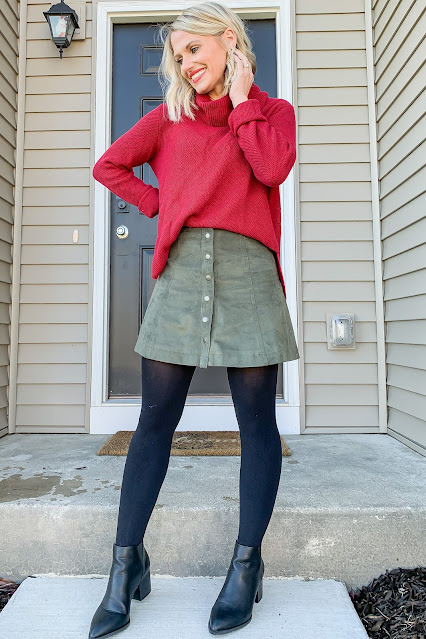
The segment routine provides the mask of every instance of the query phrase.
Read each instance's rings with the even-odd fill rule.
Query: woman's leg
[[[276,392],[278,364],[258,367],[227,367],[228,378],[240,431],[241,449],[240,484],[239,488],[240,502],[240,513],[238,543],[248,546],[260,546],[272,514],[280,480],[282,461],[282,452],[281,441],[276,421]]]
[[[130,443],[123,475],[115,545],[124,546],[137,545],[142,541],[150,516],[154,507],[168,468],[173,435],[182,415],[190,383],[196,367],[157,361],[142,357],[142,407],[138,425]]]

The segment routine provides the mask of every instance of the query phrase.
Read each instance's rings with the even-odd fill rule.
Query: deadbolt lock
[[[130,207],[129,203],[124,200],[118,196],[116,194],[113,201],[113,212],[116,213],[129,213]]]

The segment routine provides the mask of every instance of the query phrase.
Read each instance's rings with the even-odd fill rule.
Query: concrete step
[[[291,639],[366,639],[367,635],[343,583],[334,580],[314,581],[263,579],[263,596],[260,602],[254,604],[251,623],[237,631],[240,639],[275,639],[282,636]],[[0,615],[0,636],[15,639],[87,639],[92,617],[104,595],[108,578],[29,577],[23,581]],[[212,638],[207,627],[210,611],[223,584],[224,579],[200,577],[184,578],[162,577],[152,576],[152,592],[141,602],[131,600],[131,624],[122,631],[127,639],[139,639],[143,637],[159,637],[166,639]]]
[[[426,565],[426,545],[423,538],[426,525],[426,458],[387,435],[339,435],[290,435],[284,437],[293,455],[283,458],[281,479],[274,511],[262,545],[266,577],[282,577],[336,579],[353,589],[365,585],[388,569]],[[108,435],[17,434],[0,438],[0,576],[20,582],[31,574],[71,575],[108,574],[110,569],[125,456],[97,456],[97,452]],[[150,557],[153,574],[180,577],[225,575],[229,564],[238,532],[240,457],[171,456],[168,471],[146,531],[145,544]]]

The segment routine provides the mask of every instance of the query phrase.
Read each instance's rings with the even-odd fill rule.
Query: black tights
[[[138,424],[130,443],[125,465],[122,484],[116,538],[116,545],[138,545],[142,540],[168,468],[173,435],[181,418],[190,384],[196,366],[181,365],[142,358],[142,408]],[[241,452],[239,495],[240,508],[238,542],[248,546],[260,545],[272,514],[280,480],[282,460],[281,440],[276,422],[275,405],[278,364],[256,367],[227,367],[228,379],[240,432]]]

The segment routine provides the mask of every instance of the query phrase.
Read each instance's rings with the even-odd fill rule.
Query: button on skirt
[[[178,237],[171,247],[166,265],[156,280],[140,329],[134,351],[149,359],[204,368],[211,366],[248,367],[267,365],[296,359],[300,357],[283,289],[280,281],[274,252],[258,240],[228,230],[212,228],[195,228],[183,226]]]

